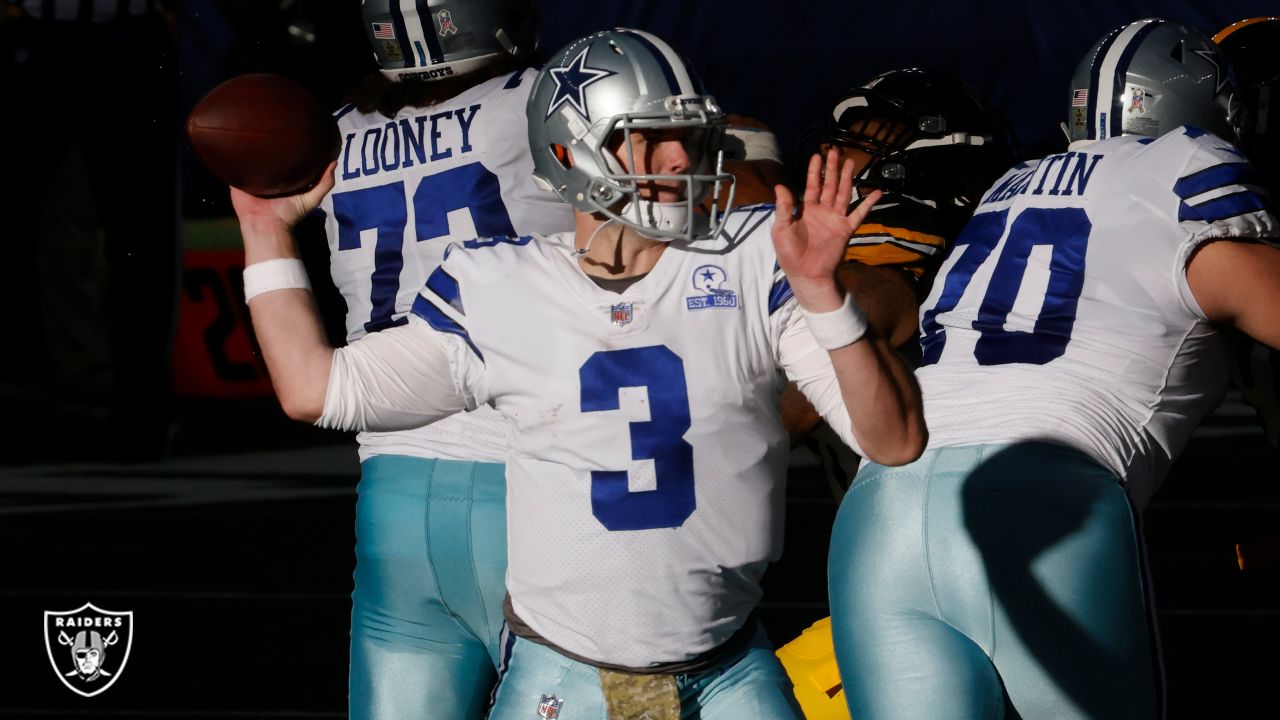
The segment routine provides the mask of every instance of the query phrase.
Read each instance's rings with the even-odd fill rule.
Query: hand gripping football
[[[211,172],[222,181],[257,196],[267,197],[294,194],[313,187],[330,161],[337,157],[340,147],[340,137],[334,120],[307,89],[290,79],[279,75],[261,73],[238,76],[214,88],[194,108],[187,121],[187,131],[196,152]]]

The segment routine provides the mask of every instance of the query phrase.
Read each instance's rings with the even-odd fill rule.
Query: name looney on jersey
[[[349,180],[427,163],[440,161],[473,151],[469,132],[481,106],[476,104],[470,107],[423,114],[413,117],[389,121],[383,125],[347,133],[343,141],[342,179]],[[455,122],[458,133],[451,132]],[[442,143],[447,134],[449,140]]]
[[[1018,195],[1083,196],[1094,171],[1102,159],[1102,155],[1079,152],[1068,152],[1048,156],[1032,167],[1010,174],[996,185],[982,201],[984,205],[1008,200]]]

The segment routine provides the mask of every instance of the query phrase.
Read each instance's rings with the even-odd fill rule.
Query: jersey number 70
[[[1027,208],[1015,217],[972,325],[980,334],[973,353],[979,365],[1022,363],[1042,365],[1064,354],[1071,337],[1084,280],[1085,256],[1092,226],[1083,208]],[[1005,231],[1010,214],[1007,210],[975,215],[957,239],[952,253],[960,253],[944,278],[944,284],[935,306],[926,310],[921,317],[922,367],[938,362],[946,342],[946,328],[935,318],[955,309],[967,291],[978,269],[986,262]],[[1005,324],[1021,289],[1030,252],[1038,245],[1052,246],[1048,282],[1032,332],[1005,329]]]

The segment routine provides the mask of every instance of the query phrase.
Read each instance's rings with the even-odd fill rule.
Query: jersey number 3
[[[1092,225],[1082,208],[1028,208],[1017,215],[1009,229],[1007,242],[999,255],[972,327],[980,333],[973,352],[980,366],[1022,363],[1042,365],[1064,354],[1070,340],[1084,280],[1085,255]],[[955,309],[966,292],[978,269],[986,262],[1003,234],[1008,220],[1008,210],[975,215],[958,238],[952,253],[959,255],[945,277],[943,288],[934,307],[925,311],[921,319],[923,355],[921,367],[938,362],[946,341],[946,329],[935,317]],[[1032,249],[1040,244],[1052,247],[1048,282],[1035,324],[1031,332],[1009,330],[1004,327],[1019,295]]]
[[[596,352],[580,367],[581,411],[588,412],[619,410],[619,391],[626,387],[644,387],[648,392],[649,420],[629,423],[633,460],[652,460],[657,485],[653,490],[630,491],[627,470],[592,470],[591,498],[593,515],[610,531],[636,530],[679,527],[691,516],[696,506],[693,466],[693,448],[683,437],[690,427],[691,420],[683,360],[664,345]]]

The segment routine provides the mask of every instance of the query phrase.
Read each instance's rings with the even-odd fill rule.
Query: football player
[[[833,99],[824,121],[804,133],[801,148],[838,149],[842,157],[854,160],[858,190],[883,189],[884,195],[850,239],[838,276],[867,312],[869,322],[909,357],[918,357],[917,333],[919,304],[927,294],[937,268],[983,193],[1012,163],[1016,153],[1010,133],[994,108],[971,87],[949,74],[917,67],[886,72]],[[838,677],[828,618],[818,622],[778,652],[795,685],[798,699],[808,718],[849,717]],[[860,459],[835,436],[797,392],[784,393],[784,418],[794,418],[788,426],[820,460],[834,495],[842,497],[856,471]]]
[[[896,268],[911,281],[914,292],[922,301],[951,242],[969,217],[983,190],[1014,161],[1014,143],[1002,120],[989,103],[964,82],[946,73],[920,68],[908,68],[883,73],[833,100],[825,122],[806,133],[804,146],[837,147],[843,157],[855,160],[857,171],[855,183],[863,193],[877,187],[886,193],[850,241],[845,259],[863,266]],[[915,337],[914,310],[908,335]]]
[[[332,427],[389,429],[420,424],[463,409],[490,404],[509,420],[507,635],[492,714],[498,718],[554,713],[564,720],[618,716],[745,718],[798,717],[789,682],[751,612],[760,598],[759,578],[779,551],[786,443],[774,400],[783,368],[845,439],[867,456],[890,465],[911,461],[923,447],[925,433],[913,376],[837,283],[834,271],[865,210],[848,213],[853,171],[834,156],[811,162],[801,212],[787,189],[778,188],[778,209],[758,205],[724,215],[698,213],[700,202],[733,192],[734,180],[717,161],[724,115],[677,53],[661,39],[640,31],[616,30],[585,36],[555,54],[534,81],[526,112],[535,178],[574,207],[575,231],[541,236],[485,238],[452,245],[414,302],[409,324],[372,334],[334,351],[323,338],[310,298],[296,277],[296,247],[289,229],[326,193],[328,183],[305,195],[267,200],[232,191],[246,245],[246,295],[282,403],[290,415]]]
[[[364,28],[380,69],[365,80],[336,115],[343,142],[333,190],[321,201],[333,281],[346,302],[346,342],[406,323],[412,301],[450,242],[477,237],[559,232],[573,227],[569,208],[531,183],[533,163],[526,143],[510,141],[525,133],[525,105],[536,71],[527,68],[535,45],[533,8],[527,0],[410,1],[366,0],[361,6]],[[506,423],[491,407],[479,407],[418,429],[358,434],[361,470],[356,511],[356,552],[351,635],[349,716],[393,720],[428,717],[446,707],[450,718],[481,718],[496,676],[506,563],[505,481]]]
[[[1280,171],[1280,128],[1272,127],[1280,124],[1270,106],[1280,85],[1280,55],[1275,50],[1280,40],[1280,17],[1260,17],[1238,21],[1219,31],[1213,39],[1231,61],[1253,119],[1248,136],[1242,146],[1263,177],[1263,181],[1270,194],[1273,208],[1278,188],[1277,175]],[[1280,354],[1246,338],[1242,341],[1236,361],[1235,380],[1245,400],[1255,408],[1269,443],[1276,448],[1280,442]]]
[[[1011,164],[1015,156],[1013,139],[995,109],[966,83],[946,73],[916,67],[885,72],[832,100],[823,122],[803,133],[801,154],[837,148],[843,158],[855,162],[856,185],[863,194],[877,188],[885,193],[850,241],[838,276],[867,313],[870,324],[910,358],[919,358],[917,335],[919,304],[927,293],[942,257],[968,218],[982,191]],[[803,442],[822,462],[834,493],[840,497],[855,473],[859,459],[825,427],[800,394],[789,388],[782,396],[784,419],[795,443]]]
[[[572,208],[532,184],[533,161],[526,143],[509,141],[526,135],[525,105],[536,70],[527,68],[535,45],[533,8],[527,0],[419,1],[413,4],[372,0],[361,3],[364,27],[380,70],[363,81],[337,116],[343,144],[333,190],[321,201],[333,279],[346,304],[346,341],[406,323],[412,301],[450,242],[482,236],[516,236],[572,230]],[[490,407],[480,407],[417,429],[359,434],[362,477],[358,487],[349,707],[351,718],[418,718],[446,706],[453,718],[480,718],[497,669],[506,558],[503,463],[507,452],[507,423]],[[755,152],[743,142],[732,169],[755,187],[777,172],[770,157],[768,129],[744,118]]]
[[[1069,151],[1014,166],[983,196],[921,309],[923,362],[919,372],[931,438],[924,457],[903,468],[864,465],[841,505],[834,528],[829,567],[833,628],[843,686],[854,718],[1160,718],[1160,668],[1137,517],[1198,422],[1221,400],[1229,374],[1229,324],[1273,347],[1280,346],[1280,249],[1258,239],[1276,236],[1276,222],[1253,183],[1251,166],[1229,142],[1247,120],[1224,57],[1206,36],[1185,25],[1150,18],[1118,28],[1096,43],[1079,66],[1069,91]]]

